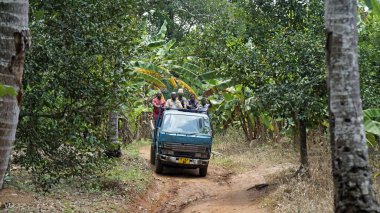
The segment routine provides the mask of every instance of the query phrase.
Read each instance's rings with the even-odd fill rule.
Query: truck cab
[[[209,116],[205,113],[201,113],[185,110],[166,110],[161,112],[154,126],[153,140],[151,146],[151,163],[155,165],[155,173],[162,173],[164,166],[168,166],[199,169],[199,175],[203,177],[207,175],[207,170],[211,153],[212,141],[212,136],[210,120]]]

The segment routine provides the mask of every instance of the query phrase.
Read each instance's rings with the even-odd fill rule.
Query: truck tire
[[[207,171],[208,167],[208,166],[203,168],[199,168],[199,176],[201,177],[205,177],[207,175]]]
[[[161,174],[163,171],[163,166],[160,160],[158,159],[156,159],[155,162],[155,171],[157,174]]]
[[[153,166],[155,163],[155,152],[154,145],[151,145],[150,156],[150,162]]]

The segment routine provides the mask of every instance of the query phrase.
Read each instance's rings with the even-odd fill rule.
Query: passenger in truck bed
[[[208,113],[209,109],[210,108],[212,107],[212,103],[209,101],[204,97],[201,99],[201,103],[198,108],[198,111],[204,113]]]
[[[190,99],[187,106],[187,109],[190,109],[195,111],[198,110],[198,101],[196,99],[195,94],[191,94],[190,97]]]
[[[167,108],[172,109],[183,109],[183,108],[180,101],[177,99],[176,94],[177,93],[173,92],[171,94],[171,99],[167,100],[166,105]]]

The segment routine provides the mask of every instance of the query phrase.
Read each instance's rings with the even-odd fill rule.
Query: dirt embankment
[[[257,201],[260,197],[265,196],[268,192],[271,186],[258,190],[251,188],[255,185],[265,183],[264,176],[273,173],[289,168],[293,164],[283,164],[272,167],[259,166],[247,172],[239,174],[235,174],[227,169],[212,164],[212,160],[209,166],[208,175],[204,178],[198,177],[198,171],[189,169],[165,168],[163,175],[154,174],[154,181],[146,196],[137,201],[136,208],[141,212],[183,212],[187,213],[222,212],[237,212],[241,213],[264,212],[268,212],[268,210],[260,206]],[[148,161],[150,152],[150,146],[145,146],[140,149],[140,155]]]

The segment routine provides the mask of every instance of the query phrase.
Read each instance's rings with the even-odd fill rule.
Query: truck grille
[[[186,153],[206,153],[208,148],[207,146],[201,145],[186,144],[176,143],[165,143],[164,146],[165,150],[166,149],[172,150],[176,152]]]

